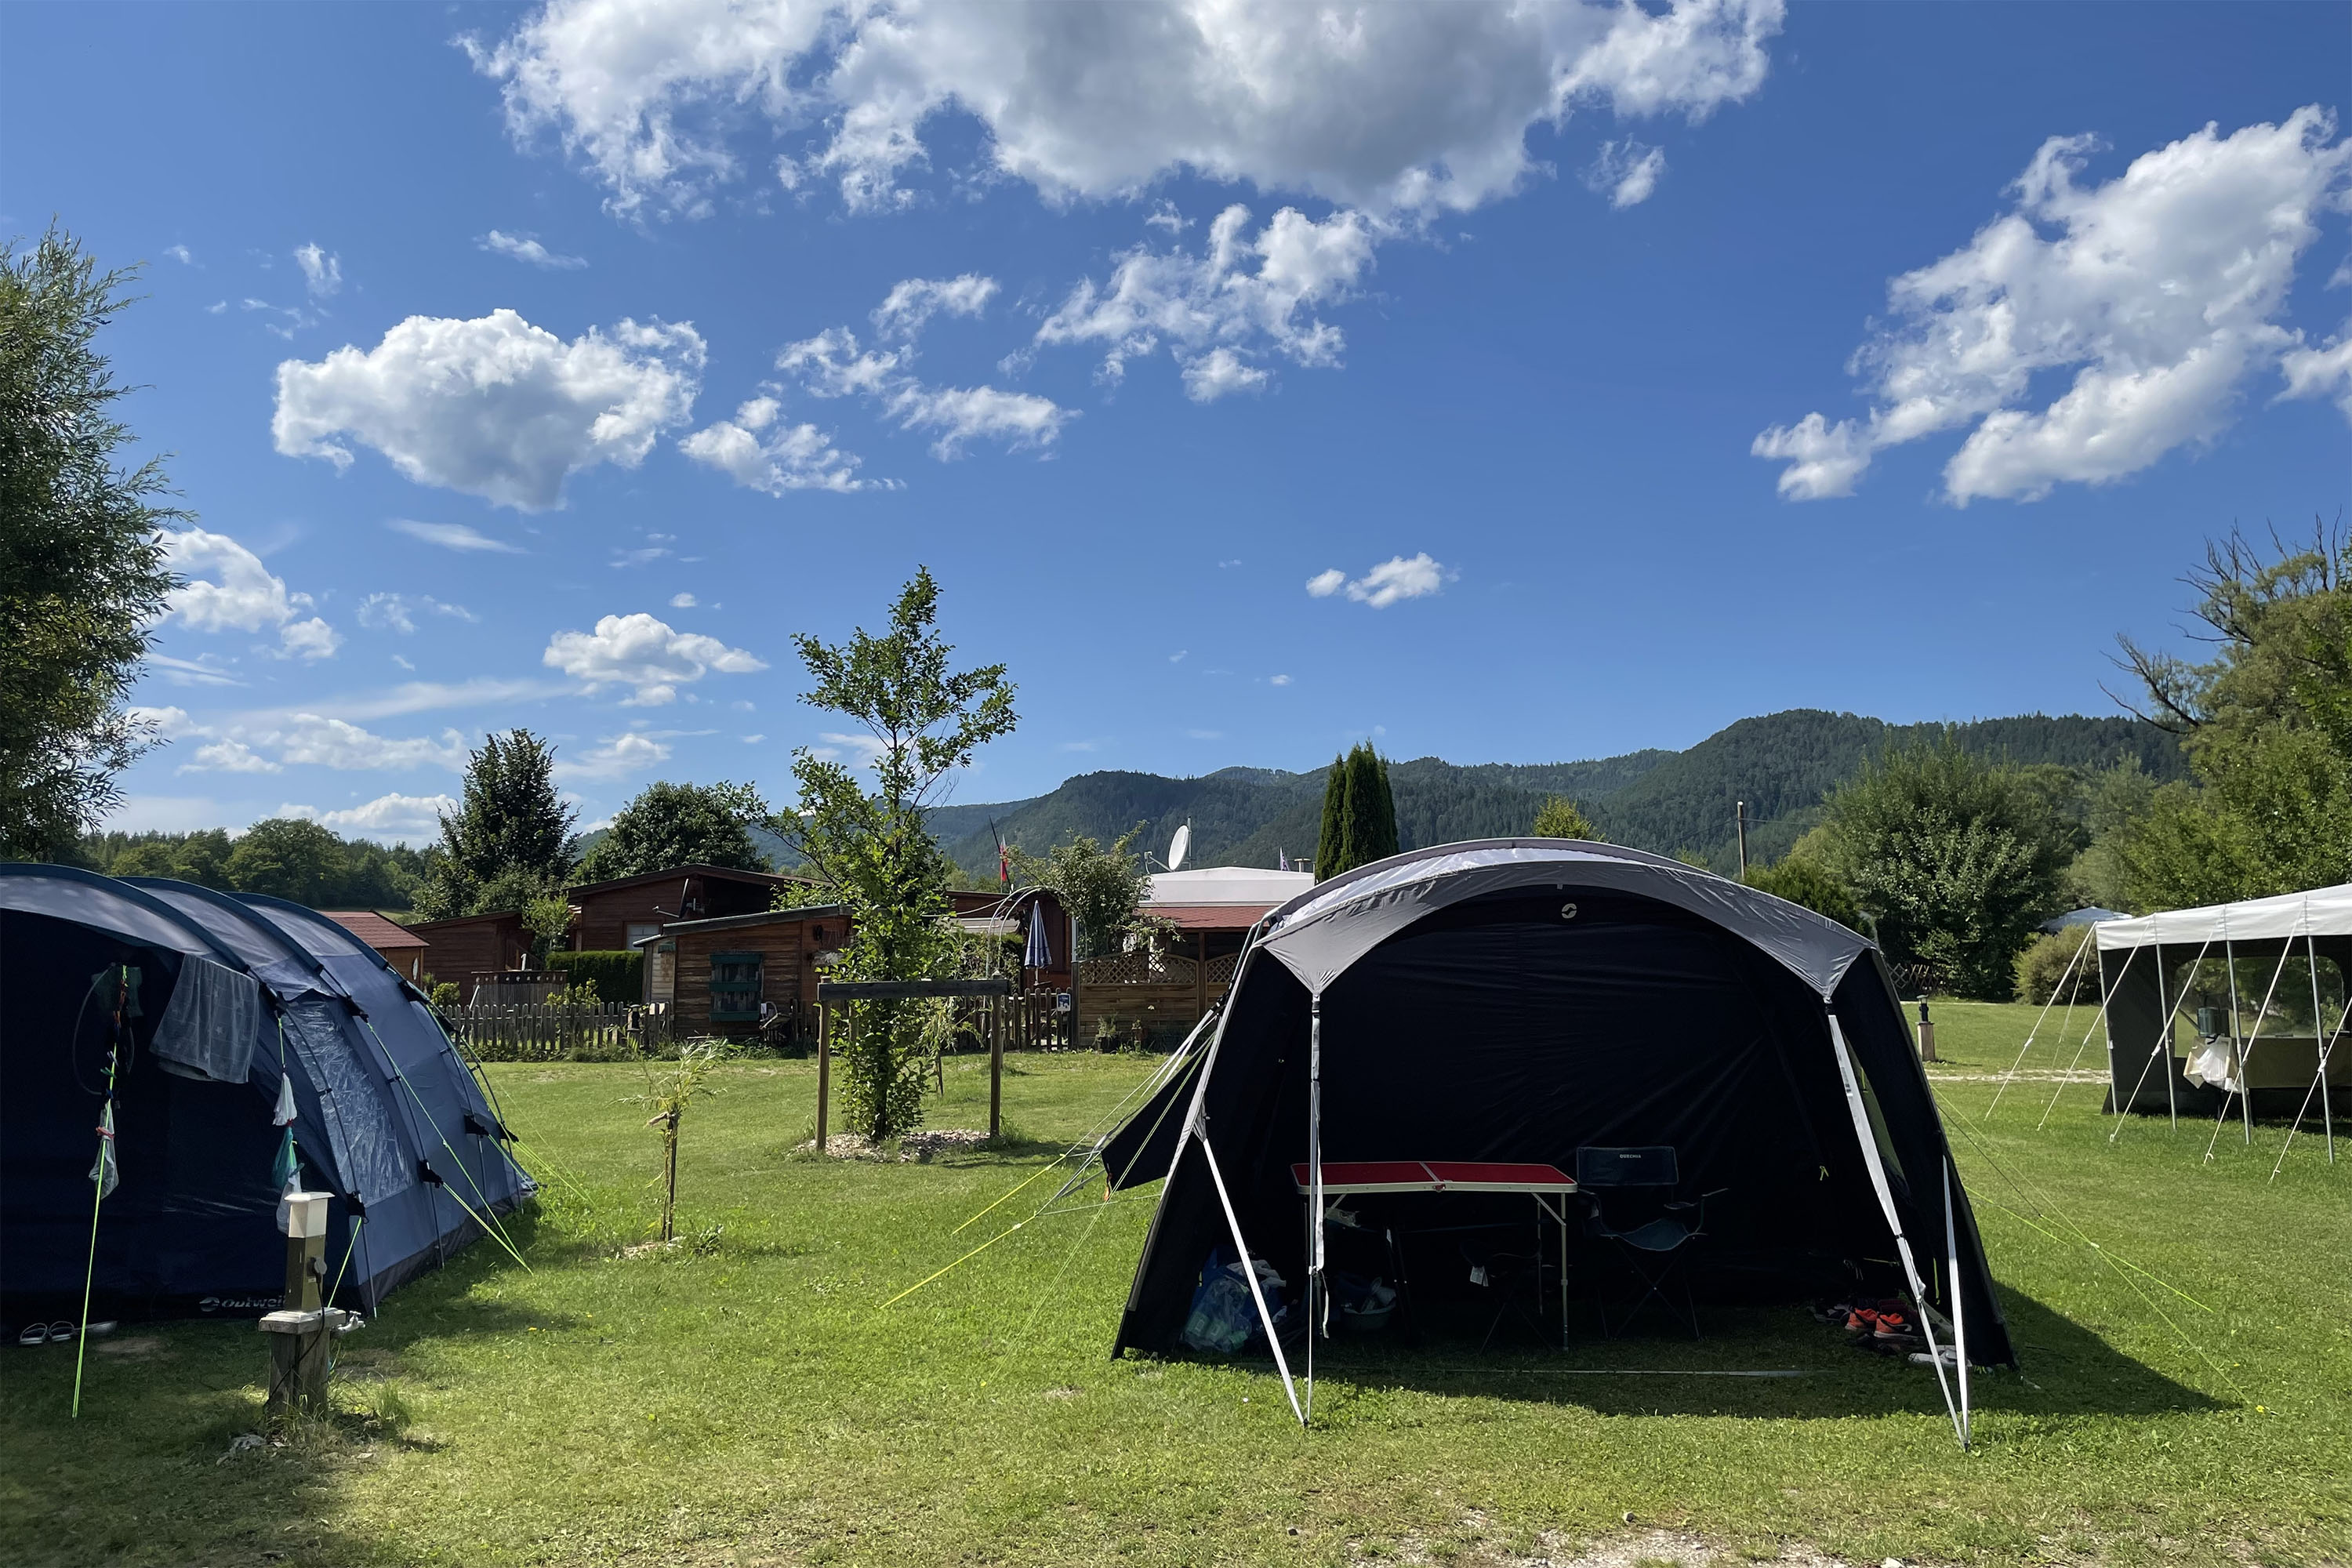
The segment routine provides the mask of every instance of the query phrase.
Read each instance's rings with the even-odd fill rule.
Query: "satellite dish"
[[[1180,868],[1189,849],[1191,836],[1191,826],[1187,823],[1178,828],[1171,841],[1167,861],[1168,868],[1171,872]]]

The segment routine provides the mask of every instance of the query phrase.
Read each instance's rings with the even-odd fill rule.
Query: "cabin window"
[[[756,1021],[761,1014],[762,954],[756,952],[717,952],[712,955],[709,985],[710,1016],[713,1021]]]

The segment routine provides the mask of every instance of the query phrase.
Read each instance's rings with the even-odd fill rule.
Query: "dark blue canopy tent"
[[[276,1221],[281,1084],[291,1088],[293,1136],[307,1187],[332,1193],[327,1254],[340,1279],[339,1300],[372,1312],[384,1292],[467,1244],[530,1188],[499,1145],[504,1131],[431,1014],[373,952],[311,911],[159,880],[120,881],[65,867],[0,864],[0,1321],[8,1331],[79,1313],[86,1266],[93,1269],[93,1317],[255,1316],[279,1305],[285,1257]],[[104,1200],[91,1249],[91,1178],[111,1050],[118,1188]]]

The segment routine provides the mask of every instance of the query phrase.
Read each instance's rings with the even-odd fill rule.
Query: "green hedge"
[[[565,973],[571,980],[593,982],[600,1001],[606,1003],[635,1004],[643,1000],[645,955],[641,951],[556,951],[548,955],[551,970]]]

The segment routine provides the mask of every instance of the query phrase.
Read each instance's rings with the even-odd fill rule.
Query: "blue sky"
[[[10,5],[0,16],[0,223],[26,236],[55,216],[109,264],[144,261],[146,299],[108,335],[136,430],[169,464],[199,530],[174,542],[189,576],[137,697],[170,737],[128,775],[123,826],[232,826],[291,810],[350,832],[421,838],[482,732],[520,724],[553,735],[585,824],[657,777],[753,780],[781,797],[794,746],[842,747],[839,721],[803,707],[789,633],[840,637],[928,563],[963,656],[1010,665],[1024,721],[959,786],[958,799],[1012,799],[1094,768],[1311,767],[1368,733],[1391,755],[1538,762],[1689,744],[1739,716],[1804,705],[1911,720],[2110,710],[2112,636],[2169,637],[2203,540],[2238,522],[2298,528],[2347,504],[2352,266],[2343,104],[2352,11],[2326,5],[1801,5],[1702,0],[1673,7],[878,7],[571,0],[544,7]]]

